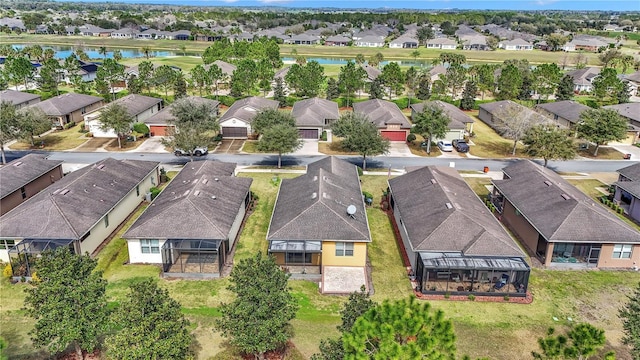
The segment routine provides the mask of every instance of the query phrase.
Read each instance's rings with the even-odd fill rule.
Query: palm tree
[[[115,50],[113,53],[113,58],[116,62],[116,63],[120,61],[123,57],[121,51],[119,50]]]
[[[149,46],[143,46],[141,49],[141,51],[144,55],[146,59],[149,59],[151,50]]]
[[[98,52],[100,54],[104,56],[102,57],[106,59],[107,53],[107,48],[104,46],[100,46]]]
[[[419,50],[416,50],[412,51],[410,55],[414,58],[414,62],[416,62],[418,57],[420,56],[420,52]]]
[[[186,44],[185,46],[184,44],[180,46],[180,49],[183,54],[183,56],[186,56],[186,48],[187,50]]]
[[[89,60],[89,57],[85,51],[81,49],[77,49],[75,52],[76,55],[80,60],[85,62]]]

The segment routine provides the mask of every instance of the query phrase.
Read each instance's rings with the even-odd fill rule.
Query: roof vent
[[[214,200],[218,198],[214,195],[213,195],[210,197]]]
[[[187,196],[189,194],[190,190],[186,190],[183,194],[183,196]]]
[[[317,193],[315,192],[313,192],[311,196],[312,199],[316,199],[317,197]]]
[[[355,219],[355,215],[357,211],[357,209],[355,205],[349,205],[346,210],[347,212],[347,213],[350,217]]]
[[[317,175],[313,177],[313,181],[317,181],[318,180],[318,176]]]
[[[214,181],[219,182],[219,178],[216,177],[215,179],[214,177]]]
[[[57,189],[51,194],[57,194],[63,189]]]
[[[544,183],[545,185],[550,186],[551,186],[552,183],[548,180],[545,180]]]
[[[208,183],[208,179],[203,179],[202,182],[202,184],[207,184]]]
[[[448,202],[444,205],[446,205],[447,209],[452,209],[453,207],[451,203]]]
[[[15,163],[14,166],[18,167],[19,166],[23,164],[23,162],[19,161]]]
[[[86,189],[83,190],[85,191],[83,192],[88,193],[88,190]]]
[[[96,168],[101,169],[102,169],[106,166],[103,164],[100,165]]]
[[[63,195],[67,195],[65,194],[69,193],[70,190],[69,189],[65,189],[61,191],[60,194]]]
[[[562,195],[561,193],[561,196],[564,200],[568,200],[572,198],[568,195],[563,193]]]
[[[199,196],[200,192],[200,190],[196,190],[194,193],[194,196]]]
[[[194,184],[196,184],[198,180],[199,179],[195,179],[191,182]]]
[[[430,180],[432,184],[436,184],[438,182],[436,180],[432,178],[431,180]]]

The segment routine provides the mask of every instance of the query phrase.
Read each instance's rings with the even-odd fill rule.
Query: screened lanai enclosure
[[[276,258],[276,262],[284,271],[292,273],[298,273],[319,274],[320,270],[322,246],[321,241],[289,241],[271,240],[268,252]]]
[[[163,270],[166,276],[191,277],[199,278],[214,277],[219,277],[222,271],[226,258],[226,242],[221,240],[204,240],[182,239],[169,239],[164,242],[161,249],[162,256]]]
[[[459,293],[481,295],[493,295],[526,296],[530,272],[530,268],[522,258],[513,257],[505,258],[474,256],[465,256],[458,253],[432,253],[422,252],[417,254],[416,271],[415,275],[418,286],[417,290],[424,294],[438,294]]]
[[[74,244],[74,240],[68,239],[26,239],[21,241],[11,249],[9,250],[9,254],[13,276],[16,277],[21,277],[30,278],[35,270],[36,262],[43,252],[50,250],[52,251],[60,247],[68,247],[70,251],[75,253]]]

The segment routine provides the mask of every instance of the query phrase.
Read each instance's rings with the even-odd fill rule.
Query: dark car
[[[466,142],[465,140],[453,140],[452,143],[453,147],[459,152],[468,152],[469,150],[469,146]]]

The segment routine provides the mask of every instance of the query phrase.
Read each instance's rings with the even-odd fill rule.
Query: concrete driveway
[[[417,157],[417,155],[412,154],[406,142],[390,142],[389,152],[384,156],[395,157]]]
[[[134,152],[157,153],[168,153],[161,141],[162,141],[162,137],[158,136],[159,137],[153,137],[149,138],[145,141],[139,146],[135,149],[126,152]]]
[[[243,145],[245,140],[243,139],[225,139],[227,140],[222,140],[220,144],[216,148],[212,153],[221,154],[219,153],[226,154],[238,154]]]
[[[321,155],[321,154],[318,150],[318,140],[307,139],[303,139],[303,146],[299,149],[295,151],[292,155]]]

